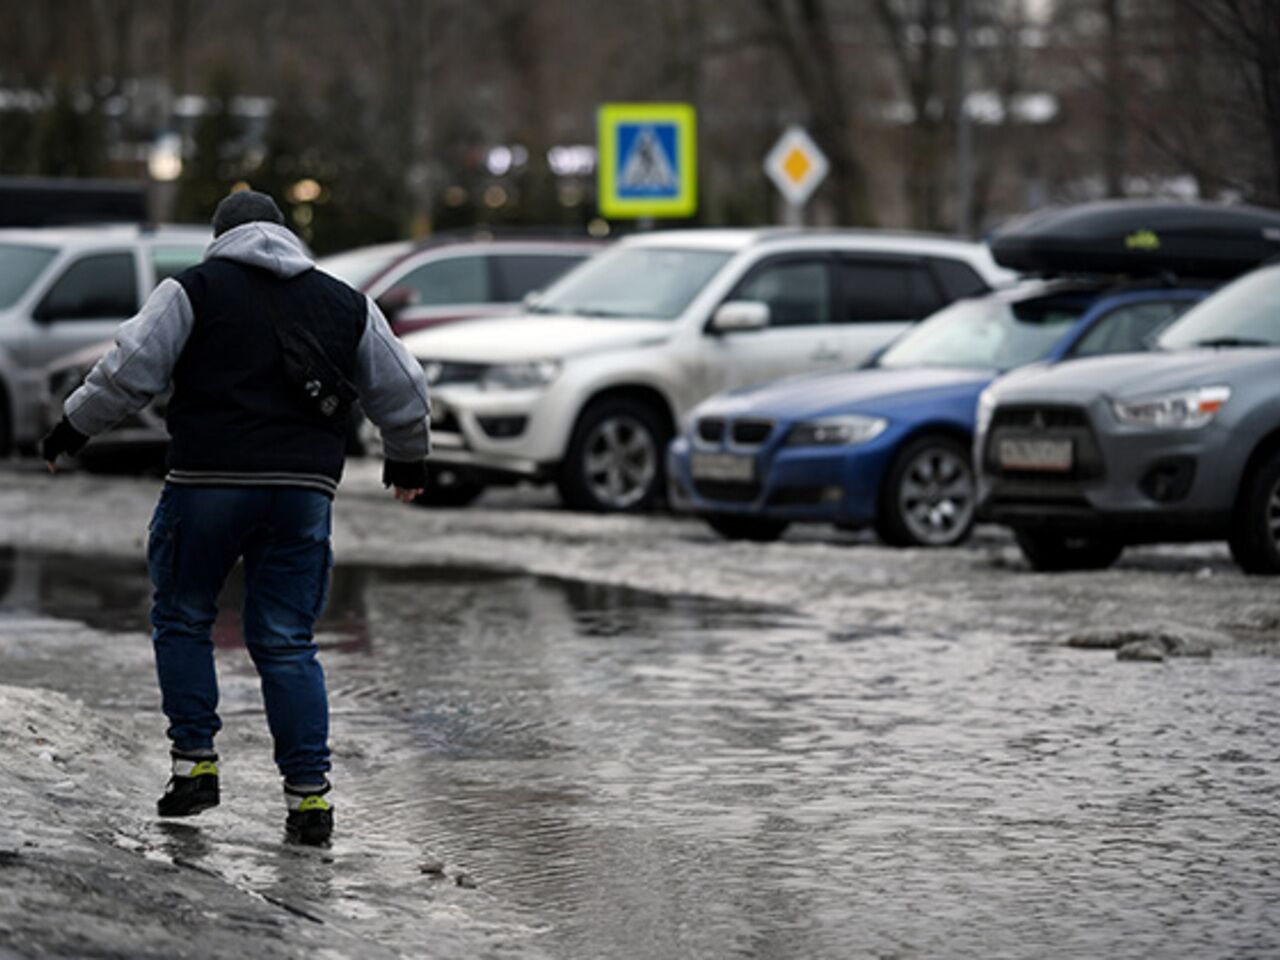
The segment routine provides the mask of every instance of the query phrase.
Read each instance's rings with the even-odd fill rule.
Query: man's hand
[[[424,489],[409,489],[396,486],[394,490],[395,499],[403,503],[412,504],[417,498],[423,494]]]
[[[74,455],[87,443],[88,437],[76,430],[65,416],[42,441],[41,452],[51,474],[57,473],[56,461],[59,455],[64,453]]]

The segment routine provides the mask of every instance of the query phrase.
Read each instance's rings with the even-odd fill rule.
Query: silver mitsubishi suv
[[[1236,561],[1248,573],[1280,575],[1280,266],[1279,262],[1247,274],[1190,309],[1159,336],[1153,353],[1084,359],[1024,369],[995,382],[980,398],[976,446],[983,516],[1011,527],[1028,562],[1039,570],[1103,568],[1115,561],[1127,544],[1226,539]]]

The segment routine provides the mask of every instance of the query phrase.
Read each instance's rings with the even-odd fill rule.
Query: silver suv
[[[160,281],[199,261],[212,235],[206,228],[114,226],[0,230],[0,454],[34,445],[45,426],[46,369],[55,359],[110,338],[119,324],[136,313],[147,293]]]
[[[1019,371],[997,381],[981,395],[976,443],[983,513],[989,518],[1012,527],[1029,564],[1040,571],[1108,567],[1129,543],[1226,539],[1237,562],[1249,573],[1280,574],[1280,295],[1279,264],[1250,273],[1193,307],[1160,335],[1153,353],[1084,359]]]
[[[608,511],[644,509],[662,492],[665,447],[692,406],[714,393],[798,373],[860,364],[914,322],[961,296],[981,293],[1013,276],[995,265],[985,246],[943,238],[875,232],[769,230],[662,231],[627,238],[566,274],[537,300],[528,316],[472,322],[408,335],[404,342],[424,365],[433,395],[433,482],[426,496],[437,503],[466,504],[488,484],[524,480],[556,482],[563,500],[573,508]]]

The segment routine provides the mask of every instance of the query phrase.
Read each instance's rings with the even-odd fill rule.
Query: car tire
[[[557,486],[563,502],[571,509],[592,512],[637,512],[649,509],[658,501],[665,484],[663,463],[670,436],[661,416],[649,405],[633,399],[604,399],[589,406],[579,419],[557,479]]]
[[[774,542],[781,538],[790,525],[788,521],[779,521],[756,517],[728,514],[707,514],[702,517],[714,531],[724,538],[731,541],[746,541],[760,543]]]
[[[951,436],[932,434],[917,438],[905,446],[896,457],[883,482],[875,524],[877,535],[887,545],[905,547],[951,547],[963,543],[970,534],[976,518],[976,484],[969,447]]]
[[[1229,539],[1230,550],[1237,564],[1248,574],[1273,576],[1280,573],[1280,452],[1276,452],[1257,466],[1246,479],[1242,487],[1232,522]]]
[[[427,508],[446,507],[467,507],[483,494],[486,487],[467,472],[439,466],[428,465],[428,476],[427,485],[422,493],[413,501],[415,505]]]
[[[1106,569],[1115,563],[1124,550],[1124,543],[1083,537],[1074,537],[1057,532],[1022,528],[1014,531],[1016,541],[1024,556],[1034,570],[1044,572],[1084,571]]]

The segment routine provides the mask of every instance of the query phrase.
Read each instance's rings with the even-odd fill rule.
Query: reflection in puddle
[[[1269,914],[1276,854],[1273,692],[1280,684],[1280,658],[1232,659],[1148,670],[1116,669],[1115,660],[983,632],[940,637],[935,624],[890,634],[856,622],[832,631],[780,611],[653,596],[624,589],[455,569],[339,567],[321,634],[333,705],[340,837],[327,861],[281,847],[270,771],[231,766],[240,780],[226,809],[189,830],[148,823],[141,829],[156,848],[270,897],[359,924],[360,932],[409,954],[535,956],[681,958],[691,956],[774,958],[891,955],[1262,955],[1278,942]],[[148,588],[141,564],[0,553],[0,617],[45,614],[145,637]],[[134,691],[153,685],[141,656],[98,672],[76,692],[99,707],[139,709]],[[261,709],[234,618],[219,620],[220,662],[231,664],[223,702],[231,715]],[[219,739],[227,758],[268,751],[261,722],[235,722]],[[476,892],[423,872],[432,857],[476,879]],[[484,948],[450,948],[447,934],[461,916]],[[121,655],[99,644],[96,668]],[[233,582],[223,600],[233,610],[240,597]]]

